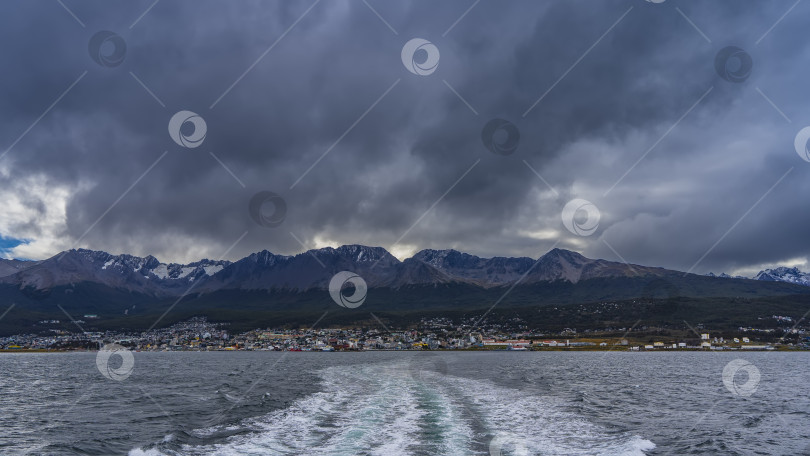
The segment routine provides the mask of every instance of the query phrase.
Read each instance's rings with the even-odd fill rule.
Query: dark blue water
[[[187,352],[183,353],[134,353],[132,370],[120,371],[121,358],[112,356],[107,377],[98,369],[96,353],[32,354],[0,354],[0,454],[265,455],[661,455],[665,454],[782,455],[810,454],[810,353],[583,353],[539,352],[461,353],[377,352],[355,353]]]

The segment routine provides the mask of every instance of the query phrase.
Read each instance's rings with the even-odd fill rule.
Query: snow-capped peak
[[[187,264],[163,263],[153,256],[149,255],[143,258],[127,254],[113,255],[105,252],[80,249],[76,252],[91,263],[99,265],[101,270],[111,273],[116,272],[120,274],[136,273],[148,279],[154,276],[159,279],[168,280],[186,279],[190,281],[202,276],[212,276],[232,263],[228,261],[216,261],[204,259],[199,261]]]
[[[755,277],[755,280],[788,282],[801,285],[810,286],[810,273],[801,272],[797,267],[778,267],[771,269],[766,269],[758,273]]]
[[[749,279],[749,277],[742,276],[736,275],[738,276],[732,276],[726,273],[722,273],[718,275],[713,274],[715,273],[709,272],[709,273],[705,275],[709,277],[720,278],[725,278],[732,279],[730,278],[739,279]]]

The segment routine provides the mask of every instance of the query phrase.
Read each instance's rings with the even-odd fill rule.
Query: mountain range
[[[810,294],[809,278],[796,269],[780,268],[761,272],[755,279],[712,277],[653,267],[589,258],[570,250],[554,249],[536,259],[528,257],[505,257],[483,258],[454,250],[422,250],[410,258],[400,261],[383,248],[358,245],[345,245],[337,248],[322,248],[290,256],[261,251],[233,262],[205,259],[187,264],[163,263],[153,256],[114,255],[106,252],[81,249],[66,251],[43,261],[0,260],[0,310],[15,304],[17,319],[11,316],[0,322],[0,332],[12,331],[2,325],[32,325],[37,318],[63,317],[67,311],[77,314],[90,313],[105,318],[117,316],[116,325],[125,314],[131,323],[138,314],[146,320],[170,310],[182,311],[189,315],[213,308],[224,320],[237,313],[247,322],[262,312],[284,312],[288,315],[334,306],[326,290],[332,277],[340,271],[351,271],[363,278],[368,285],[369,297],[362,308],[378,311],[422,312],[448,308],[466,310],[485,308],[497,301],[501,307],[513,306],[560,305],[646,297],[755,298]]]
[[[573,251],[555,249],[536,259],[525,257],[505,257],[483,258],[453,250],[422,250],[411,258],[400,261],[383,248],[357,245],[346,245],[341,247],[312,250],[294,256],[278,255],[265,250],[250,255],[235,262],[205,259],[188,264],[162,263],[152,256],[113,255],[105,252],[80,249],[67,251],[42,261],[0,260],[0,284],[16,285],[20,290],[45,291],[62,286],[71,286],[81,283],[92,283],[120,290],[161,298],[182,295],[192,286],[195,293],[209,293],[221,290],[282,290],[303,291],[315,288],[326,288],[332,276],[342,270],[352,271],[364,278],[370,288],[398,288],[415,285],[466,284],[484,288],[504,286],[519,282],[524,285],[542,282],[564,281],[575,284],[582,280],[611,277],[663,277],[676,272],[662,269],[587,258]]]
[[[117,289],[156,297],[179,296],[191,287],[197,294],[226,289],[255,290],[284,289],[298,291],[326,287],[333,274],[342,270],[350,270],[363,277],[370,287],[400,288],[404,286],[461,283],[487,288],[510,285],[518,282],[523,285],[545,282],[565,281],[575,284],[583,280],[602,278],[633,277],[661,278],[684,274],[672,270],[587,258],[576,252],[556,248],[537,259],[526,257],[503,257],[483,258],[454,250],[422,250],[410,258],[400,261],[383,248],[358,245],[345,245],[340,247],[316,249],[292,256],[274,254],[266,250],[252,254],[235,262],[205,259],[187,264],[163,263],[153,256],[139,257],[125,254],[119,255],[83,249],[69,250],[42,261],[0,260],[0,284],[16,285],[21,289],[46,291],[55,287],[87,283],[94,283]],[[810,286],[810,275],[795,268],[780,267],[761,271],[753,280],[789,283]],[[744,277],[708,273],[707,277],[718,278],[748,279]]]

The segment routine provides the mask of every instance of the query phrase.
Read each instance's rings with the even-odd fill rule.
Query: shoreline
[[[136,349],[128,351],[142,353],[212,353],[233,352],[237,353],[254,352],[297,353],[361,353],[384,352],[414,352],[437,353],[513,353],[562,352],[606,352],[639,353],[705,353],[728,352],[778,352],[782,353],[791,352],[801,353],[806,352],[810,353],[810,349],[802,349],[790,347],[775,347],[770,349],[725,348],[721,349],[663,349],[641,350],[585,348],[547,348],[524,350],[492,349],[440,349],[430,350],[408,349],[341,350],[140,350]],[[0,349],[0,354],[19,353],[96,353],[101,350],[86,350],[82,349],[70,350],[30,349]]]

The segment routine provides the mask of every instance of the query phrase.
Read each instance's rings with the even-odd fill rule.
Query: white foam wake
[[[322,372],[323,390],[297,401],[291,407],[240,423],[254,432],[230,437],[216,444],[200,446],[183,445],[179,455],[327,455],[331,456],[378,455],[502,455],[601,455],[642,456],[656,445],[637,436],[609,433],[583,418],[562,410],[562,405],[546,397],[540,398],[482,381],[444,375],[428,371],[415,376],[407,363],[350,367],[331,367]],[[162,454],[158,450],[132,450],[130,456]],[[199,436],[210,435],[218,429],[200,429]]]

